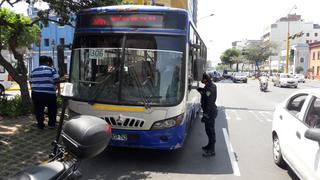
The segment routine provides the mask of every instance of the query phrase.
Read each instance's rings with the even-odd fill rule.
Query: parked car
[[[299,82],[305,83],[305,76],[302,74],[295,74],[295,76],[294,76],[298,81]]]
[[[294,78],[294,76],[290,74],[284,73],[280,73],[280,74],[276,76],[276,78],[272,81],[274,82],[274,86],[283,87],[292,87],[297,88],[298,86],[298,80]]]
[[[319,87],[314,89],[304,89],[296,92],[290,96],[276,107],[273,118],[272,129],[273,151],[273,157],[275,164],[283,168],[288,164],[300,179],[309,180],[320,180],[320,91]]]
[[[11,77],[7,71],[6,71],[4,67],[0,65],[0,95],[3,95],[6,89],[9,89],[11,86]]]
[[[235,72],[234,74],[233,72],[232,79],[234,83],[238,82],[242,82],[247,83],[247,73],[243,72]]]

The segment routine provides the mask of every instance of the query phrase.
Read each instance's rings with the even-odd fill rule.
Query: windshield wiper
[[[143,95],[141,82],[140,81],[137,76],[136,72],[133,66],[129,66],[128,69],[130,75],[131,73],[131,75],[135,81],[138,89],[138,93],[141,99],[144,104],[146,109],[147,109],[151,108],[150,104],[145,96]]]
[[[92,99],[88,101],[88,105],[89,104],[93,105],[98,97],[99,97],[101,90],[103,90],[108,83],[107,83],[109,78],[110,78],[112,74],[108,74],[104,80],[100,82],[96,82],[96,84],[100,85],[95,89],[97,90],[93,93],[93,97]],[[110,73],[116,72],[119,68],[118,66],[117,68],[116,68],[111,72]],[[108,91],[105,93],[108,94],[112,89],[113,88],[108,88]]]

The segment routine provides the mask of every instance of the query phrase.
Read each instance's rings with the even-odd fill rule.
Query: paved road
[[[281,180],[298,179],[291,170],[283,170],[274,165],[272,157],[271,124],[273,112],[276,104],[280,102],[297,89],[283,88],[274,87],[270,82],[269,91],[265,93],[258,90],[258,80],[251,80],[245,84],[237,83],[235,84],[230,81],[225,81],[217,83],[218,91],[218,96],[217,103],[219,107],[219,114],[216,121],[217,143],[216,151],[217,155],[212,158],[203,158],[201,155],[202,151],[200,147],[206,143],[206,137],[203,126],[198,119],[190,133],[183,148],[173,152],[138,149],[114,148],[109,148],[101,155],[93,159],[84,161],[80,168],[84,175],[82,179],[145,179],[149,178],[156,179],[212,179],[231,180],[236,179],[251,180]],[[310,81],[299,85],[298,89],[316,87],[320,87],[320,82]]]

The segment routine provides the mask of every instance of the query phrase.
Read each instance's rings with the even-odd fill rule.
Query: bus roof
[[[189,13],[184,9],[175,8],[171,7],[159,6],[139,5],[117,5],[113,6],[109,6],[99,7],[84,9],[80,11],[80,14],[84,13],[107,12],[147,12],[151,11],[154,12],[164,12],[164,11],[168,12],[172,11],[184,13]]]

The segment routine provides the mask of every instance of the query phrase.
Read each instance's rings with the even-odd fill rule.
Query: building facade
[[[139,4],[161,6],[173,7],[178,8],[184,9],[188,10],[190,16],[192,17],[196,25],[197,21],[197,10],[198,0],[125,0],[125,2],[130,2],[134,4]]]
[[[309,67],[309,72],[308,77],[312,79],[315,79],[320,80],[320,42],[309,43],[310,50]]]
[[[297,72],[297,70],[302,69],[301,73],[300,71],[299,73],[302,74],[306,75],[308,74],[309,64],[309,53],[310,55],[309,48],[309,44],[305,43],[298,43],[296,44],[291,46],[290,49],[290,56],[288,68],[288,72],[292,74],[295,74],[299,72]],[[284,62],[286,58],[286,50],[282,50],[281,53],[281,58],[283,61]]]
[[[304,34],[298,38],[290,39],[290,45],[303,44],[307,44],[315,42],[320,41],[320,25],[309,22],[304,21],[301,17],[302,16],[293,14],[286,17],[282,17],[268,28],[262,37],[262,41],[269,41],[277,45],[275,52],[276,55],[270,57],[271,70],[279,70],[284,69],[285,64],[286,54],[283,57],[283,50],[286,50],[287,44],[287,34],[288,32],[292,35],[296,34],[302,31]],[[295,53],[299,54],[299,52]],[[302,54],[304,52],[300,52]]]
[[[70,26],[64,25],[66,26],[61,26],[57,23],[48,21],[50,22],[47,25],[43,24],[38,24],[41,28],[41,33],[39,34],[40,38],[40,44],[33,44],[31,52],[29,52],[30,59],[28,68],[30,73],[30,71],[39,66],[39,57],[42,55],[50,56],[53,59],[54,67],[58,70],[57,47],[59,45],[67,45],[72,44],[74,32],[74,28]],[[70,66],[71,50],[69,49],[65,49],[64,54],[64,63],[68,71]],[[33,19],[37,14],[38,10],[31,5],[28,9],[28,13],[29,17]],[[58,17],[52,14],[49,18],[53,20],[58,21]]]

